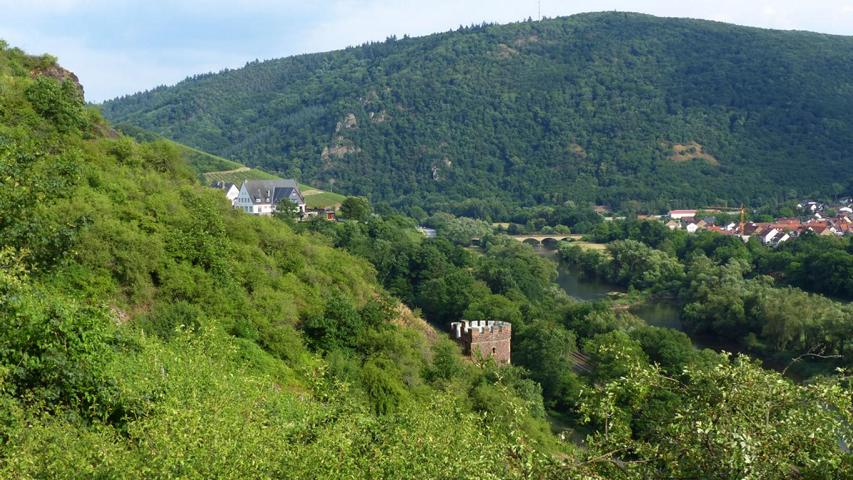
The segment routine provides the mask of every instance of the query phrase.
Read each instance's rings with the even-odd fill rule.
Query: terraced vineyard
[[[123,124],[115,128],[121,132],[143,142],[164,141],[172,145],[180,151],[183,157],[195,171],[199,173],[208,185],[218,181],[240,185],[246,180],[257,180],[276,179],[280,177],[262,170],[248,167],[238,162],[225,158],[176,142],[167,139],[157,134],[131,125]],[[305,184],[299,183],[308,208],[338,208],[346,196],[321,190]]]
[[[280,177],[268,173],[261,170],[249,168],[249,167],[242,166],[232,170],[208,172],[202,174],[209,184],[218,181],[233,183],[239,186],[244,180],[257,180],[276,179]]]

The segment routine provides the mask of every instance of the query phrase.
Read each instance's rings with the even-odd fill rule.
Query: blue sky
[[[87,100],[96,102],[166,84],[173,84],[190,75],[244,65],[247,61],[282,57],[300,53],[332,50],[394,35],[423,35],[484,21],[504,23],[537,16],[537,0],[330,0],[318,2],[286,0],[251,0],[235,1],[213,0],[0,0],[0,38],[33,53],[51,53],[60,57],[60,63],[77,73],[86,89]],[[664,16],[701,18],[769,28],[806,30],[845,35],[853,35],[853,0],[737,0],[696,1],[674,0],[541,0],[542,16],[552,17],[601,10],[635,11]]]

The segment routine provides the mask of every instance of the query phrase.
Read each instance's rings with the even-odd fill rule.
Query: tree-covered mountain
[[[346,222],[251,216],[232,208],[221,193],[200,184],[180,146],[168,141],[141,143],[116,133],[95,110],[85,108],[79,84],[49,56],[31,57],[0,42],[0,478],[329,478],[594,479],[703,478],[711,471],[720,478],[851,478],[853,458],[843,447],[853,441],[850,378],[845,370],[801,385],[748,359],[694,348],[686,334],[645,325],[639,318],[605,304],[578,303],[553,288],[556,266],[513,239],[489,236],[476,254],[446,237],[426,239],[407,217],[373,215],[363,198],[342,209]],[[487,359],[463,359],[458,346],[399,303],[402,299],[438,325],[460,319],[512,321],[513,364],[499,367]],[[786,325],[799,301],[755,317],[780,327],[778,333],[808,331],[808,341],[821,341],[808,325]],[[847,317],[821,320],[848,361]],[[632,275],[651,262],[682,266],[666,253],[643,249],[626,272]],[[708,261],[693,273],[704,283],[728,272]],[[440,214],[452,232],[481,222]],[[580,350],[589,358],[590,372],[575,372],[572,359]],[[725,312],[737,313],[738,296],[726,294]],[[805,342],[787,339],[794,349],[805,348]],[[718,305],[696,296],[697,305]]]
[[[395,204],[459,210],[464,204],[464,213],[501,215],[507,206],[574,201],[624,205],[631,200],[653,210],[678,206],[773,201],[802,194],[834,194],[853,188],[853,153],[853,38],[798,32],[772,31],[698,20],[668,19],[629,13],[595,13],[535,22],[476,26],[419,38],[395,38],[338,51],[249,63],[243,68],[193,77],[174,85],[105,102],[102,107],[106,118],[137,125],[198,148],[303,179],[321,187]]]

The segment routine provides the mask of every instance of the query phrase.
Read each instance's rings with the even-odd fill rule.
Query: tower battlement
[[[480,355],[484,358],[492,357],[498,363],[510,364],[511,358],[511,343],[512,329],[510,323],[499,321],[463,321],[451,323],[451,335],[463,348],[463,353],[470,356]]]

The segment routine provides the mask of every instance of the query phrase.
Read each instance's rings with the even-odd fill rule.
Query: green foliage
[[[853,325],[853,311],[849,305],[791,287],[778,288],[771,277],[751,274],[751,259],[762,269],[775,269],[774,262],[792,260],[792,251],[802,259],[812,259],[822,254],[815,252],[814,237],[807,236],[791,243],[806,242],[802,247],[774,252],[759,245],[744,246],[742,242],[714,234],[692,236],[678,249],[683,261],[635,240],[617,240],[608,245],[608,256],[567,243],[560,245],[560,256],[562,260],[578,267],[588,274],[597,276],[614,283],[677,296],[682,308],[681,320],[691,332],[735,341],[751,352],[780,361],[803,354],[826,357],[841,365],[849,365],[851,360],[848,339],[844,331]],[[584,337],[603,330],[597,326],[601,319],[600,315],[588,315],[581,324],[576,317],[567,318],[568,324]],[[837,266],[829,267],[830,281],[817,282],[819,288],[836,288],[848,281],[830,275]],[[653,243],[643,232],[642,224],[626,227],[634,232],[628,235]],[[836,242],[826,243],[837,246],[828,253],[840,260],[840,270],[844,269],[844,256],[849,254],[838,249]],[[794,261],[788,268],[790,272],[812,272],[811,267],[802,267]],[[659,356],[655,359],[666,369],[676,368],[678,364]],[[673,245],[665,235],[657,240],[659,246]],[[625,231],[626,226],[611,231]],[[713,257],[705,256],[710,251]]]
[[[348,197],[342,202],[340,210],[342,216],[347,219],[359,221],[364,221],[368,219],[371,213],[371,208],[370,204],[366,198],[358,197]]]
[[[518,363],[527,367],[530,371],[531,377],[541,385],[544,397],[552,401],[554,407],[562,407],[573,406],[581,384],[572,370],[573,362],[569,354],[577,351],[574,335],[570,332],[557,326],[543,322],[538,322],[525,329],[515,347],[515,358]]]
[[[300,214],[298,205],[289,199],[282,199],[276,206],[276,210],[273,215],[274,217],[285,221],[292,224],[297,219]]]
[[[683,269],[678,260],[658,250],[653,249],[640,242],[626,240],[611,243],[608,247],[608,252],[611,256],[609,279],[615,283],[641,289],[650,288],[661,290],[672,290],[678,287],[684,274]]]
[[[582,405],[590,421],[603,424],[605,429],[587,439],[592,449],[616,452],[611,454],[622,460],[619,467],[606,467],[601,473],[627,478],[691,478],[706,477],[713,471],[713,478],[845,478],[853,473],[850,456],[839,447],[839,442],[850,438],[851,398],[837,381],[820,382],[807,386],[795,385],[778,374],[766,372],[742,357],[730,362],[725,358],[712,368],[685,368],[684,380],[675,380],[640,362],[626,362],[623,376],[587,392]],[[640,427],[624,411],[647,413],[658,409],[663,404],[668,404],[669,415],[656,415],[655,421],[642,423],[643,437],[632,436],[632,428]],[[635,355],[616,345],[610,348],[613,357],[631,358]]]
[[[0,478],[531,478],[694,477],[709,471],[732,477],[772,478],[793,469],[813,478],[845,478],[852,467],[837,447],[839,439],[850,442],[850,380],[840,376],[802,388],[745,362],[732,365],[716,357],[687,351],[681,339],[638,328],[637,319],[596,305],[577,305],[553,287],[554,267],[524,246],[501,238],[483,238],[484,249],[474,252],[443,238],[425,239],[405,217],[370,215],[357,222],[286,222],[246,215],[197,182],[175,145],[162,141],[140,145],[126,138],[104,138],[105,127],[82,134],[58,129],[27,98],[31,69],[54,66],[54,59],[29,57],[4,47],[0,54],[0,182],[0,216],[0,348]],[[739,260],[732,260],[731,280],[748,287],[742,300],[746,332],[765,327],[761,341],[802,349],[832,329],[833,349],[847,350],[845,310],[825,303],[805,326],[792,321],[789,310],[806,308],[813,299],[793,290],[787,303],[763,280],[737,278]],[[467,315],[513,320],[517,368],[462,361],[456,346],[388,295],[388,291],[418,308],[442,329]],[[546,422],[545,405],[575,427],[584,419],[590,436],[581,449],[552,435]],[[711,263],[685,276],[685,293],[698,303],[717,281],[718,265]],[[669,257],[641,250],[640,260],[620,252],[628,276],[642,278],[644,261],[669,262]],[[574,375],[570,355],[582,341],[594,369],[592,375]],[[668,269],[651,264],[655,281],[670,278]],[[673,372],[665,377],[646,361],[646,356]],[[487,207],[476,201],[463,206],[473,211]],[[613,260],[602,256],[597,262],[605,269]],[[447,218],[452,224],[484,225]]]
[[[26,90],[26,97],[36,112],[52,122],[59,131],[66,132],[83,128],[86,124],[83,112],[83,99],[74,83],[70,80],[58,81],[52,78],[44,76],[38,76],[35,80]]]
[[[515,207],[598,203],[629,211],[639,208],[656,212],[679,206],[733,204],[830,191],[834,181],[851,190],[850,166],[846,145],[853,143],[853,99],[841,80],[853,76],[853,39],[836,36],[763,30],[711,22],[608,12],[504,25],[478,25],[426,37],[377,42],[333,52],[250,63],[243,68],[189,78],[183,82],[106,102],[102,108],[108,118],[150,129],[197,148],[282,173],[298,169],[309,183],[405,208],[417,206],[431,213],[439,210],[472,217],[508,218]],[[695,155],[676,155],[676,148],[696,143]]]
[[[444,213],[439,213],[427,219],[425,223],[426,225],[436,229],[441,237],[445,238],[458,245],[470,245],[473,238],[483,238],[492,233],[492,228],[488,223],[471,218],[465,217],[456,217],[452,215]]]
[[[79,409],[89,415],[109,415],[109,385],[102,384],[101,371],[110,358],[111,352],[107,345],[111,337],[107,315],[97,309],[85,307],[56,294],[22,289],[6,293],[3,297],[0,313],[5,320],[0,339],[0,362],[7,367],[4,383],[15,395],[39,406],[66,406]]]
[[[67,124],[65,98],[56,94],[53,83],[30,79],[31,57],[5,50],[0,53],[0,183],[0,351],[0,478],[154,477],[167,478],[384,477],[442,471],[459,478],[508,478],[528,476],[535,466],[515,460],[537,454],[509,424],[489,423],[465,401],[477,373],[458,359],[458,350],[446,350],[438,367],[431,363],[429,332],[399,325],[400,309],[377,282],[375,268],[308,232],[297,234],[285,222],[249,216],[231,208],[218,193],[199,184],[179,146],[163,139],[140,145],[127,137],[111,138],[108,127],[81,135]],[[379,224],[347,222],[342,228],[382,229],[399,241],[398,231]],[[493,408],[508,411],[520,396],[510,389]],[[497,447],[501,453],[473,460],[465,453]],[[430,373],[445,369],[453,382],[433,384]]]

